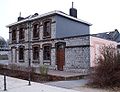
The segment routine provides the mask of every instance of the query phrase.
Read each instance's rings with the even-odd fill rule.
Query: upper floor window
[[[20,46],[19,49],[19,62],[24,62],[24,46]]]
[[[33,46],[33,60],[39,60],[39,46]]]
[[[51,46],[50,45],[46,45],[45,47],[44,45],[43,55],[43,59],[46,60],[50,60],[51,58]]]
[[[15,42],[16,40],[16,30],[12,30],[12,42]]]
[[[39,25],[38,24],[34,24],[33,27],[33,38],[39,38]]]
[[[44,38],[51,37],[51,22],[50,21],[46,21],[45,23],[44,21],[43,28],[44,28],[43,32],[43,36]]]
[[[25,36],[24,32],[24,29],[22,28],[20,28],[19,33],[19,41],[24,40],[24,34]]]

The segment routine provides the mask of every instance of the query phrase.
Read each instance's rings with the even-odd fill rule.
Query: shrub
[[[48,66],[44,65],[41,65],[40,68],[40,74],[43,75],[47,75],[48,71]]]
[[[120,86],[120,55],[114,47],[110,46],[104,46],[104,48],[103,46],[101,50],[100,48],[101,55],[98,57],[97,61],[98,63],[96,67],[94,67],[94,71],[90,78],[91,82],[91,84],[97,87],[116,87]]]

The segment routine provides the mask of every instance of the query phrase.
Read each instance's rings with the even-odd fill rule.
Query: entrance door
[[[56,60],[57,68],[58,70],[63,71],[63,68],[65,60],[65,47],[64,49],[65,45],[62,43],[57,43],[56,50]]]

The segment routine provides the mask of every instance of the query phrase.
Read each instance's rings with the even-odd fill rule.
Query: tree
[[[101,55],[98,57],[97,61],[98,63],[96,67],[94,67],[94,71],[90,78],[91,82],[91,84],[96,86],[99,87],[116,87],[120,86],[120,55],[117,51],[117,49],[112,46],[105,46],[101,48],[100,51]]]

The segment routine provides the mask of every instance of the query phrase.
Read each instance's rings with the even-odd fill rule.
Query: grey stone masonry
[[[90,40],[89,35],[74,36],[61,38],[56,38],[56,23],[57,23],[54,16],[48,16],[50,17],[38,19],[33,21],[27,22],[20,24],[15,25],[9,28],[9,38],[10,42],[9,44],[11,51],[10,50],[11,57],[9,58],[12,64],[20,65],[21,66],[26,66],[27,68],[29,59],[30,58],[31,66],[34,67],[38,67],[43,64],[48,65],[49,69],[57,70],[56,57],[56,43],[60,42],[64,42],[65,44],[65,63],[63,67],[63,71],[78,72],[83,72],[81,73],[87,72],[90,66]],[[45,39],[43,37],[43,21],[48,20],[48,19],[52,21],[51,24],[51,38]],[[43,60],[43,47],[45,44],[49,44],[51,45],[51,49],[50,56],[51,56],[50,60]],[[37,63],[33,62],[33,47],[34,45],[38,45],[39,47],[39,59]],[[38,23],[39,25],[39,30],[38,28],[39,34],[39,38],[37,39],[33,39],[33,25],[34,23]],[[19,62],[19,48],[20,46],[24,46],[25,47],[24,52],[24,62]],[[24,37],[25,37],[23,42],[19,42],[19,28],[22,27],[24,28]],[[12,42],[12,30],[15,29],[16,29],[16,38],[17,38],[15,43]],[[30,57],[29,56],[30,54]],[[45,62],[47,63],[44,63]]]

